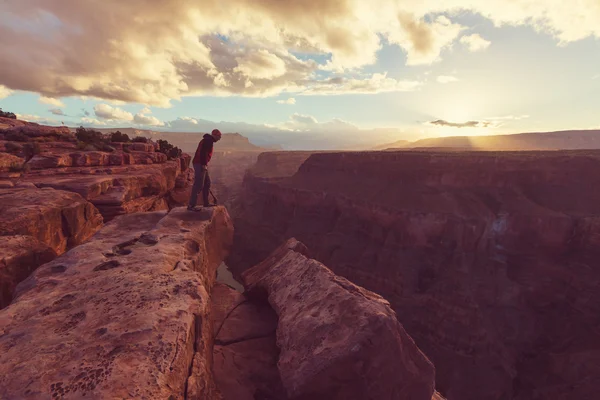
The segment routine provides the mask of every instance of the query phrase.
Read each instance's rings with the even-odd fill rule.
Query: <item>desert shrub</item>
[[[17,144],[13,142],[6,142],[5,145],[6,151],[9,153],[17,153],[21,151],[22,147],[22,146]]]
[[[1,107],[0,110],[0,117],[8,118],[13,119],[17,119],[16,114],[15,114],[11,112],[4,112]]]
[[[24,142],[25,142],[29,141],[29,137],[23,133],[21,132],[10,132],[5,135],[5,139],[9,141]]]
[[[76,128],[76,137],[78,141],[83,142],[87,144],[94,144],[94,145],[103,143],[105,141],[104,137],[101,132],[96,131],[92,129],[87,129],[82,127]]]
[[[79,150],[85,150],[86,146],[88,146],[88,144],[84,142],[80,141],[78,141],[76,145],[76,148]]]
[[[159,148],[159,152],[163,153],[163,154],[167,155],[168,159],[170,160],[178,158],[182,156],[182,150],[175,146],[174,146],[167,141],[160,139],[162,140],[158,140]]]
[[[131,141],[131,140],[127,134],[124,134],[119,131],[117,131],[112,133],[110,138],[111,142],[126,143],[132,142]]]
[[[139,136],[132,138],[132,142],[137,143],[147,143],[151,140],[150,139],[145,137]]]

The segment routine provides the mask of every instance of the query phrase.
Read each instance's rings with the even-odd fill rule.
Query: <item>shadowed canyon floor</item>
[[[263,154],[245,179],[240,207],[236,216],[234,248],[227,263],[237,276],[272,252],[282,241],[293,236],[307,244],[312,256],[351,281],[384,296],[392,305],[407,331],[437,368],[437,388],[451,400],[563,400],[596,398],[600,386],[593,377],[600,375],[600,274],[597,267],[600,238],[600,151],[438,153],[437,152],[392,152],[314,154],[296,172],[276,174],[277,157],[285,161],[285,154]]]

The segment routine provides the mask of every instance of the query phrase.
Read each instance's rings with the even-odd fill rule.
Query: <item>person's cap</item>
[[[211,133],[212,136],[219,138],[221,138],[222,134],[221,133],[218,129],[214,129]]]

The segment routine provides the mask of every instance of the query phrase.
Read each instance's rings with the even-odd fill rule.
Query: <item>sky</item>
[[[0,0],[0,108],[17,113],[21,119],[47,124],[94,127],[134,127],[153,130],[206,131],[216,128],[282,143],[284,148],[348,148],[437,136],[476,135],[600,128],[600,0],[447,0],[443,1],[373,0],[238,0],[218,1],[196,0],[107,0],[100,2],[89,0]]]

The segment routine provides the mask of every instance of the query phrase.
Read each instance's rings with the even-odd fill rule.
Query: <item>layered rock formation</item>
[[[244,182],[243,199],[236,225],[234,251],[227,264],[238,274],[266,256],[291,235],[306,243],[314,257],[353,282],[378,293],[389,300],[409,334],[436,366],[438,390],[449,399],[558,400],[595,398],[600,387],[593,377],[600,375],[599,331],[600,277],[596,267],[600,234],[600,185],[600,152],[455,153],[424,153],[420,152],[315,154],[309,158],[292,178],[268,178],[255,171],[273,171],[258,165]]]
[[[169,161],[166,155],[156,151],[155,143],[102,143],[96,146],[78,141],[68,128],[43,126],[16,120],[0,118],[3,127],[0,131],[0,236],[6,236],[0,264],[0,309],[10,302],[15,285],[53,255],[58,255],[90,238],[105,222],[119,215],[143,211],[166,210],[187,201],[191,179],[188,155]],[[97,151],[98,146],[108,151]]]
[[[49,188],[39,189],[35,187],[17,187],[19,188],[0,189],[0,266],[0,309],[10,303],[16,285],[24,279],[37,267],[69,249],[86,241],[102,226],[103,220],[97,209],[78,194]]]
[[[220,208],[194,213],[178,207],[167,214],[163,211],[122,216],[109,223],[91,240],[38,269],[25,281],[19,285],[15,301],[0,313],[0,397],[26,399],[50,398],[57,399],[108,398],[218,399],[212,375],[212,328],[209,296],[216,274],[216,269],[225,256],[232,239],[232,226],[226,211]]]
[[[111,143],[97,146],[109,151],[98,151],[92,145],[77,141],[75,136],[67,127],[51,127],[34,124],[22,123],[0,131],[0,153],[0,170],[5,163],[3,178],[7,187],[20,183],[30,183],[37,187],[47,187],[74,192],[79,194],[98,208],[107,222],[116,216],[133,212],[164,210],[182,203],[188,196],[192,177],[188,168],[191,158],[186,154],[180,159],[168,160],[166,155],[156,151],[155,143]]]

